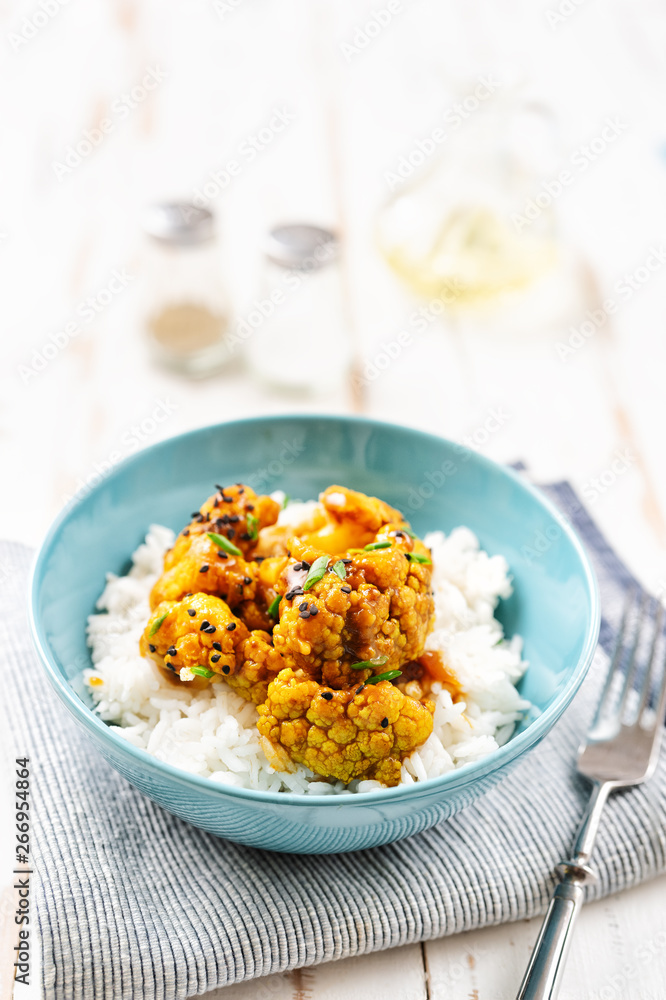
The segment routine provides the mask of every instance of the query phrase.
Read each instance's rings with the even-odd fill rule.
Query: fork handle
[[[553,1000],[557,995],[564,965],[571,941],[573,925],[583,900],[584,889],[578,873],[590,871],[573,865],[573,870],[568,866],[561,866],[571,870],[556,887],[547,912],[526,973],[517,996],[517,1000]]]

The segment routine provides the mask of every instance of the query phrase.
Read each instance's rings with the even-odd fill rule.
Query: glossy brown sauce
[[[449,690],[454,701],[459,699],[463,693],[460,683],[456,675],[445,662],[441,652],[437,651],[426,651],[419,657],[418,662],[421,664],[432,681],[438,681]]]

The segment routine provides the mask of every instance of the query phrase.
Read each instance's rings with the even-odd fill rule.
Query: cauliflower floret
[[[247,560],[251,559],[257,547],[259,534],[262,528],[276,523],[281,506],[269,496],[259,496],[249,487],[242,484],[226,487],[218,487],[218,491],[206,500],[198,512],[193,512],[193,519],[179,535],[173,547],[165,556],[164,569],[168,570],[179,562],[189,551],[189,539],[195,536],[213,532],[222,536],[240,550],[242,556]]]
[[[254,601],[257,595],[258,567],[256,563],[247,562],[241,557],[228,553],[205,534],[199,534],[187,539],[187,547],[182,551],[179,560],[162,574],[153,587],[150,598],[152,609],[165,600],[178,601],[187,593],[206,593],[220,597],[235,609],[245,601]]]
[[[371,778],[390,786],[399,784],[402,761],[432,733],[433,702],[422,704],[408,697],[387,681],[340,690],[324,687],[301,671],[284,668],[269,685],[265,703],[259,706],[258,731],[277,752],[270,759],[278,759],[285,749],[291,760],[305,765],[320,776],[348,782],[355,778]]]
[[[378,663],[385,671],[398,669],[421,654],[431,625],[433,602],[431,587],[432,564],[414,559],[430,560],[424,546],[398,527],[388,525],[373,541],[381,547],[369,550],[349,550],[341,560],[329,557],[298,539],[293,540],[291,558],[276,586],[283,595],[279,610],[280,617],[272,635],[275,647],[283,656],[287,665],[301,670],[337,689],[370,676]],[[316,559],[327,560],[326,569],[321,578],[305,592],[304,585]],[[351,665],[366,661],[376,662],[364,672],[356,672]]]
[[[198,686],[215,675],[233,675],[242,662],[241,650],[250,633],[244,623],[233,614],[225,602],[210,594],[196,593],[179,602],[164,601],[155,608],[140,639],[140,652],[185,681],[196,681]]]
[[[265,701],[269,683],[284,666],[282,656],[273,648],[270,633],[260,630],[254,630],[244,642],[241,650],[242,666],[227,678],[229,685],[247,700],[258,705]]]

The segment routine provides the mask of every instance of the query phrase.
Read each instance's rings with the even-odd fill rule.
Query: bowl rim
[[[70,712],[92,736],[133,759],[134,764],[179,784],[198,789],[209,795],[288,807],[323,806],[333,807],[377,805],[388,800],[416,797],[463,784],[503,768],[542,739],[565,711],[583,682],[596,650],[601,619],[598,583],[588,555],[578,535],[565,516],[548,497],[514,470],[448,438],[404,425],[369,417],[343,414],[288,413],[249,417],[202,426],[164,439],[142,449],[118,462],[86,495],[86,499],[98,492],[109,480],[142,461],[147,452],[168,448],[177,440],[195,438],[204,433],[260,424],[288,422],[344,424],[411,434],[430,443],[446,444],[470,455],[471,459],[509,478],[536,500],[557,523],[577,554],[590,598],[591,610],[582,650],[569,681],[550,706],[531,721],[525,729],[486,756],[441,775],[411,784],[345,795],[277,792],[219,784],[210,778],[188,772],[157,758],[118,735],[88,707],[61,673],[39,620],[37,609],[43,571],[60,531],[80,502],[75,496],[58,514],[48,529],[33,559],[28,588],[28,620],[33,640],[51,685]]]

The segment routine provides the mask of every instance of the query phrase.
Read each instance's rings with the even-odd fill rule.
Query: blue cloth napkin
[[[545,910],[553,884],[552,867],[568,854],[588,790],[574,769],[577,747],[593,713],[626,593],[633,580],[566,483],[545,488],[582,535],[599,578],[603,611],[600,648],[588,676],[575,701],[551,734],[495,789],[452,819],[405,841],[364,852],[337,856],[294,856],[274,854],[222,841],[173,817],[135,790],[97,754],[67,715],[46,682],[29,637],[25,613],[25,580],[31,553],[22,546],[5,543],[0,548],[0,629],[5,726],[17,756],[31,756],[34,842],[38,869],[33,886],[42,951],[43,996],[48,1000],[174,1000],[267,974],[532,916]],[[656,774],[643,786],[610,798],[592,865],[601,877],[589,894],[594,898],[632,886],[666,869],[666,747]]]

